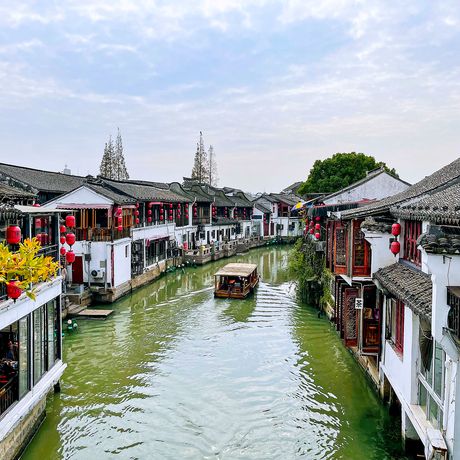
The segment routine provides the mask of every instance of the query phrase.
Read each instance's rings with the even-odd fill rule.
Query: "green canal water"
[[[401,459],[398,422],[391,419],[327,320],[318,318],[316,310],[296,301],[293,284],[286,272],[289,247],[256,250],[232,260],[258,263],[261,281],[254,297],[244,301],[213,298],[213,273],[228,260],[169,274],[115,303],[113,316],[105,321],[80,320],[78,333],[66,334],[64,339],[65,357],[68,367],[62,379],[62,392],[49,399],[46,420],[23,456],[27,460],[62,459],[290,459],[301,457],[308,459]]]

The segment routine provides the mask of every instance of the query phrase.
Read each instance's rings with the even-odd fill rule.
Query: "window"
[[[400,300],[394,299],[389,299],[387,306],[387,310],[389,313],[389,319],[387,316],[387,323],[390,327],[390,337],[389,337],[395,348],[399,353],[403,354],[404,346],[404,310],[405,306]]]
[[[353,221],[353,275],[360,276],[370,276],[370,245],[365,239],[364,234],[361,230],[360,221]]]
[[[347,235],[346,228],[341,225],[337,225],[335,232],[335,265],[344,267],[346,266],[347,250]]]
[[[30,387],[29,378],[29,315],[19,320],[19,343],[18,347],[19,363],[19,399],[21,399],[28,391]]]
[[[417,249],[417,240],[421,233],[422,227],[422,223],[417,221],[405,221],[404,226],[404,259],[409,261],[417,265],[421,265],[421,251]]]
[[[434,346],[432,350],[431,358],[426,369],[421,365],[419,377],[418,403],[426,414],[427,419],[436,429],[442,429],[443,425],[443,410],[445,371],[445,354],[440,345],[434,341]]]

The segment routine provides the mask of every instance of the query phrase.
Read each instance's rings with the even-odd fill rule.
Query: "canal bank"
[[[243,301],[213,299],[213,273],[227,261],[223,260],[195,269],[171,273],[121,299],[112,306],[116,313],[105,322],[79,321],[79,331],[64,337],[64,352],[68,367],[63,377],[61,393],[49,399],[47,418],[24,455],[24,459],[49,458],[85,459],[94,456],[101,458],[221,458],[295,458],[303,454],[306,458],[401,459],[398,429],[325,319],[317,318],[317,311],[298,302],[287,269],[288,247],[273,247],[266,249],[257,249],[231,260],[257,263],[262,280],[255,296]]]

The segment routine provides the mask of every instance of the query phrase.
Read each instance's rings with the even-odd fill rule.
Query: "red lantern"
[[[66,238],[65,236],[61,236],[60,239],[60,243],[63,244],[66,242]]]
[[[33,207],[40,207],[40,204],[36,203],[35,204],[34,202]]]
[[[309,231],[310,234],[314,234],[314,230],[312,227]]]
[[[400,243],[397,241],[393,241],[390,246],[390,249],[392,253],[396,256],[400,251]]]
[[[140,219],[138,218],[137,217],[135,221],[137,225],[140,223]]]
[[[315,220],[316,220],[318,223],[321,219],[318,215]]]
[[[121,226],[123,222],[123,220],[122,216],[118,216],[117,219],[118,226]]]
[[[139,214],[140,214],[138,210],[137,210],[134,212],[135,216],[139,216]]]
[[[71,250],[69,250],[66,254],[66,261],[68,264],[72,264],[75,260],[75,253]]]
[[[121,207],[117,207],[115,210],[115,214],[116,216],[120,216],[122,213],[122,209]]]
[[[139,203],[137,203],[135,204],[136,208],[139,208]]]
[[[60,232],[61,234],[66,232],[66,227],[63,225],[61,225],[60,228]]]
[[[399,223],[395,223],[392,225],[392,229],[391,231],[392,235],[396,236],[400,235],[401,231],[401,225]]]
[[[66,253],[66,251],[65,247],[61,247],[60,249],[60,253],[63,257]]]
[[[315,228],[316,230],[320,230],[321,228],[321,226],[318,222],[316,225],[315,223]]]
[[[123,227],[122,225],[118,225],[117,229],[120,233],[121,231],[122,233]]]
[[[67,215],[65,219],[66,225],[66,226],[70,228],[74,228],[75,226],[75,216],[71,215]]]
[[[148,216],[151,216],[152,215],[152,211],[150,208],[148,211]]]
[[[21,239],[21,231],[20,227],[12,225],[7,227],[6,237],[8,244],[16,244],[20,243]]]
[[[318,231],[316,234],[315,232],[315,237],[318,241],[319,240],[321,235],[320,234]]]
[[[152,217],[148,217],[147,220],[148,223],[151,223],[152,221]]]
[[[171,202],[169,205],[170,210],[171,209],[173,208],[173,204]]]
[[[67,233],[65,237],[66,243],[70,246],[71,246],[75,243],[76,239],[76,237],[74,233]]]
[[[153,205],[153,203],[151,202],[148,203],[148,208],[151,208]]]
[[[21,296],[22,290],[17,286],[18,282],[17,280],[13,280],[7,283],[7,296],[15,301]]]
[[[35,218],[35,228],[37,229],[41,228],[41,222],[42,224],[41,218]]]

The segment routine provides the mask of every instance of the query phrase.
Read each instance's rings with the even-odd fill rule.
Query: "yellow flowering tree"
[[[35,300],[34,285],[49,280],[56,275],[59,267],[59,263],[55,261],[49,256],[38,255],[41,248],[40,242],[36,238],[23,240],[25,241],[19,244],[19,249],[16,251],[11,251],[5,242],[0,243],[0,283],[8,285],[12,280],[16,281],[15,285],[26,293],[29,298]]]

